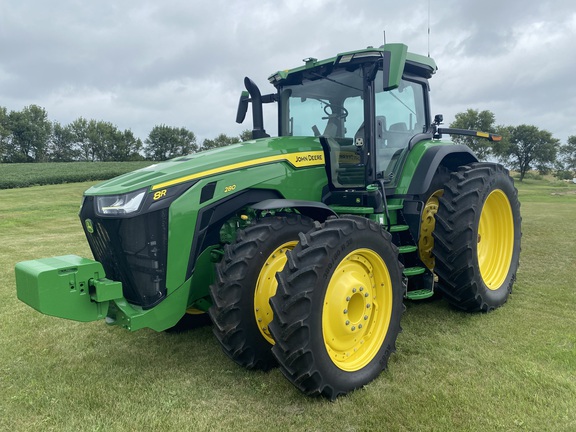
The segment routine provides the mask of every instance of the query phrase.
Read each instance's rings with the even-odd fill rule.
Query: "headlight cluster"
[[[146,194],[146,189],[143,189],[124,194],[104,196],[96,196],[96,212],[102,215],[116,215],[133,213],[139,210]]]

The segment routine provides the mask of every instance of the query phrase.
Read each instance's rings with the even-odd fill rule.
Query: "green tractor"
[[[145,327],[164,332],[196,314],[208,313],[223,351],[240,366],[265,370],[278,365],[286,377],[304,393],[333,399],[369,383],[386,367],[399,333],[404,300],[427,299],[439,291],[452,306],[463,310],[487,312],[504,304],[511,292],[519,262],[521,221],[517,192],[507,170],[495,163],[479,162],[470,148],[442,139],[442,134],[465,134],[497,140],[499,136],[481,132],[443,128],[441,115],[431,118],[428,81],[437,70],[433,59],[408,52],[404,44],[390,44],[344,53],[322,61],[309,57],[301,67],[277,72],[269,78],[276,92],[264,95],[248,77],[238,107],[237,122],[242,123],[250,105],[254,123],[251,141],[173,159],[93,186],[85,192],[79,217],[96,261],[71,255],[23,262],[16,264],[17,297],[43,314],[81,321],[100,320],[134,331]],[[278,104],[278,137],[270,137],[264,130],[262,108],[265,103]]]

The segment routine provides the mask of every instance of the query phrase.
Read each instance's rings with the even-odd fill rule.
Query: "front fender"
[[[324,222],[329,217],[338,215],[328,206],[321,202],[301,200],[277,199],[267,199],[251,206],[255,210],[261,211],[264,210],[273,210],[285,208],[291,208],[295,209],[302,214],[320,222]]]

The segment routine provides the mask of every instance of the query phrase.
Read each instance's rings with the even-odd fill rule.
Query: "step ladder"
[[[387,208],[390,221],[389,226],[384,215],[382,217],[383,225],[392,235],[393,242],[398,248],[400,261],[404,264],[403,274],[406,288],[405,297],[410,300],[422,300],[434,296],[434,286],[433,275],[423,264],[420,260],[418,254],[418,248],[404,217],[402,212],[403,204],[388,204]],[[355,207],[349,206],[331,205],[332,210],[339,214],[350,214],[363,215],[368,217],[374,214],[374,209],[371,207]]]
[[[434,288],[433,277],[431,273],[423,264],[420,260],[418,254],[418,248],[402,213],[403,206],[398,204],[388,206],[390,221],[389,231],[393,236],[393,242],[397,245],[399,252],[399,258],[403,262],[404,266],[403,274],[406,279],[406,289],[405,298],[412,300],[421,300],[429,298],[434,295]],[[420,287],[414,290],[413,286]]]

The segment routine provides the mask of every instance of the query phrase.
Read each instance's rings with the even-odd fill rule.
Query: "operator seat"
[[[386,116],[375,116],[376,128],[376,133],[375,138],[376,144],[376,148],[382,148],[386,146]],[[364,143],[365,136],[364,125],[363,121],[359,128],[354,137],[354,144],[358,145],[359,139]]]
[[[391,125],[387,133],[387,143],[388,147],[394,148],[398,148],[407,147],[409,140],[413,134],[411,131],[409,131],[406,124],[402,122],[398,122]]]
[[[383,158],[379,165],[379,169],[382,169],[384,177],[389,178],[393,173],[396,166],[399,162],[404,150],[407,148],[411,138],[414,134],[414,132],[408,129],[406,123],[402,122],[391,124],[388,131],[386,132],[387,144],[386,150],[378,159]]]

